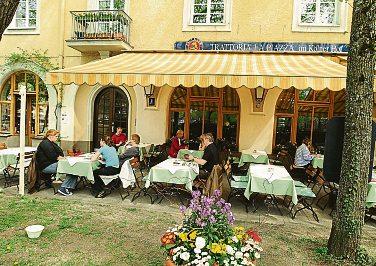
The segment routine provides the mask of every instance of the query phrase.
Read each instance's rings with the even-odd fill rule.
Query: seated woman
[[[93,192],[96,198],[102,198],[108,195],[108,191],[104,190],[105,186],[104,181],[98,176],[102,175],[106,176],[115,175],[120,172],[119,163],[119,159],[116,150],[113,146],[113,144],[110,137],[106,137],[100,140],[100,144],[101,148],[92,156],[91,160],[94,161],[98,160],[100,156],[105,162],[105,166],[97,170],[93,171],[94,177]]]
[[[203,135],[199,138],[203,141],[202,142],[200,146],[204,149],[204,153],[202,158],[198,158],[194,157],[191,155],[189,155],[189,159],[194,161],[198,164],[202,166],[200,170],[199,176],[202,178],[206,179],[210,174],[214,166],[215,165],[219,164],[219,154],[217,149],[213,142],[214,142],[214,139],[212,134],[208,133]]]
[[[125,161],[131,159],[132,157],[139,156],[139,150],[138,146],[140,142],[140,136],[137,134],[132,134],[131,136],[131,140],[125,144],[125,151],[121,154],[119,155],[120,167],[122,166]]]
[[[177,158],[177,157],[179,150],[187,148],[186,147],[186,146],[183,138],[184,134],[183,130],[179,130],[176,132],[176,136],[171,139],[171,145],[168,153],[171,158]]]
[[[62,149],[56,144],[59,135],[59,131],[53,129],[49,129],[46,133],[44,138],[37,148],[36,157],[36,164],[38,171],[47,174],[56,174],[57,172],[58,160],[62,159],[64,156]],[[71,189],[75,188],[77,177],[72,175],[67,175],[66,178],[58,190],[59,193],[65,196],[72,195]]]

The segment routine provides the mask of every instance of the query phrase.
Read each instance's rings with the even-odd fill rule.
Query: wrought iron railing
[[[120,10],[98,10],[94,11],[71,11],[72,17],[72,40],[104,39],[108,39],[120,40],[129,43],[130,37],[130,27],[131,19],[124,11]]]

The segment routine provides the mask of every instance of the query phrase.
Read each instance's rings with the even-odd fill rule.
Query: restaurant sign
[[[322,53],[347,53],[349,50],[349,46],[346,44],[313,43],[300,43],[278,42],[203,42],[196,38],[193,38],[186,42],[176,42],[174,46],[174,50],[195,50],[218,51],[244,51],[279,52],[304,52],[315,53],[313,52]]]

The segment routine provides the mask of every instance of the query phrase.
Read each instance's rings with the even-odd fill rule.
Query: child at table
[[[100,156],[105,162],[105,166],[97,170],[93,171],[94,177],[94,181],[95,181],[93,185],[92,190],[93,195],[97,198],[103,198],[109,194],[109,191],[105,191],[105,185],[103,181],[99,175],[108,176],[119,174],[120,170],[119,165],[119,160],[116,149],[115,149],[112,141],[110,137],[106,137],[100,140],[100,144],[101,148],[92,156],[91,160],[94,161],[98,160]]]

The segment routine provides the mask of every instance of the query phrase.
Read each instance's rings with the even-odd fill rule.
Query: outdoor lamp
[[[150,86],[145,86],[144,89],[144,93],[146,98],[148,98],[154,95],[154,89],[155,89],[154,85],[148,85]]]
[[[261,107],[261,104],[264,98],[266,90],[262,87],[258,86],[260,87],[255,88],[255,97],[256,107],[259,108]]]

